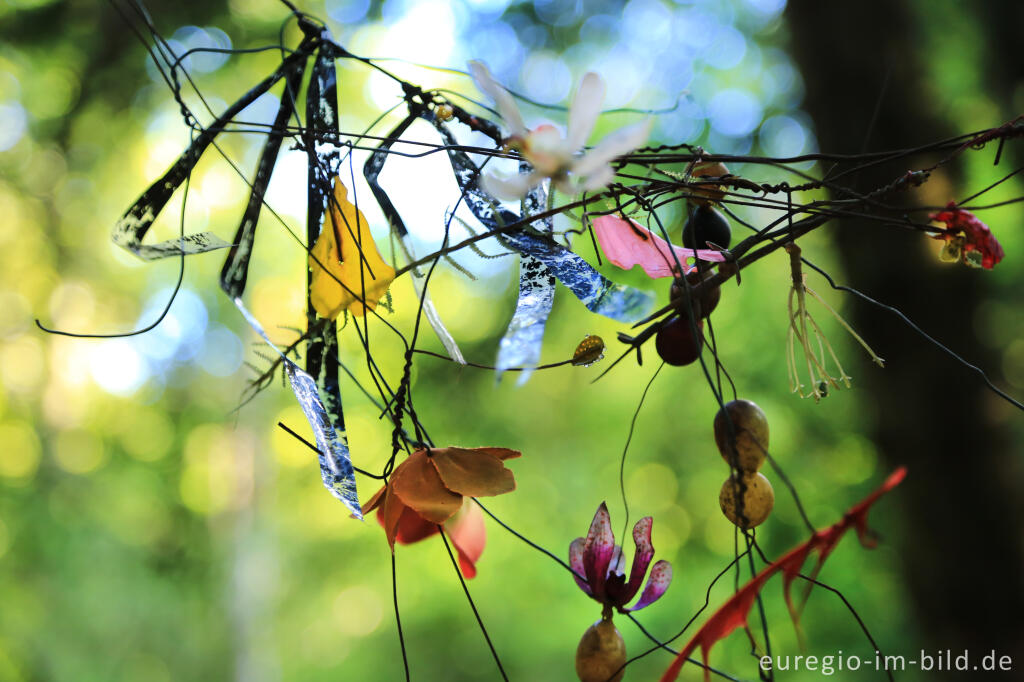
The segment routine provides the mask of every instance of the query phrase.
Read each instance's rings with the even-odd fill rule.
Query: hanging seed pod
[[[700,355],[703,339],[699,336],[695,338],[692,331],[690,320],[682,317],[676,317],[666,324],[657,333],[655,342],[657,353],[666,363],[676,366],[683,366],[693,363]],[[697,324],[698,332],[702,331],[703,323],[699,318]]]
[[[716,286],[712,288],[704,289],[699,297],[692,300],[693,309],[699,317],[707,318],[717,306],[721,298],[721,286]],[[686,295],[682,285],[678,280],[674,280],[670,290],[670,296],[671,302],[679,314],[684,317],[689,315],[689,308]],[[708,279],[713,276],[714,272],[708,270],[701,273],[694,270],[686,276],[691,287],[695,287],[704,279]]]
[[[741,478],[729,477],[722,486],[719,499],[721,508],[725,516],[738,527],[745,529],[756,527],[766,520],[774,505],[774,494],[772,486],[766,477],[756,472],[744,472]],[[742,508],[737,503],[740,490],[742,494]]]
[[[724,191],[719,184],[709,184],[694,185],[691,189],[692,195],[689,200],[698,205],[709,205],[713,202],[718,202],[724,197]],[[706,177],[723,177],[729,175],[727,167],[721,162],[699,164],[691,173],[691,178],[697,180]]]
[[[435,108],[435,113],[438,119],[443,122],[447,122],[452,120],[454,116],[454,109],[450,104],[444,103]]]
[[[709,249],[708,242],[712,243],[723,248],[728,248],[731,238],[731,229],[727,220],[722,214],[710,205],[702,205],[696,207],[685,223],[682,232],[682,242],[684,247],[694,249]]]
[[[587,367],[602,359],[604,356],[605,345],[601,337],[594,335],[587,335],[577,347],[574,352],[571,364],[575,366],[582,366]]]
[[[587,629],[579,643],[576,654],[576,672],[581,682],[618,682],[623,678],[624,670],[620,670],[626,661],[626,648],[622,637],[610,618],[603,618]]]
[[[762,466],[768,451],[769,439],[769,429],[767,419],[761,408],[752,401],[739,399],[728,402],[714,417],[714,438],[722,457],[731,465],[735,463],[742,471],[755,472]],[[730,438],[729,421],[734,435],[734,448],[730,448]]]

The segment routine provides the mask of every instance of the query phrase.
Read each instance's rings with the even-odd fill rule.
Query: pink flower
[[[615,544],[606,503],[602,502],[595,514],[586,539],[577,537],[571,544],[569,550],[570,566],[576,574],[576,582],[587,595],[608,607],[613,607],[623,612],[640,610],[660,598],[668,588],[672,578],[672,568],[669,562],[660,560],[654,564],[645,588],[638,602],[631,609],[623,608],[631,601],[638,591],[654,555],[654,549],[651,542],[652,517],[646,517],[637,522],[632,532],[636,550],[628,580],[624,572],[625,559],[621,547]]]
[[[615,175],[610,163],[614,158],[630,153],[646,141],[653,123],[651,119],[615,131],[587,152],[583,149],[600,113],[606,87],[600,76],[592,72],[585,75],[576,91],[569,109],[568,131],[564,137],[556,126],[546,124],[529,131],[511,94],[494,80],[484,63],[472,60],[469,65],[471,74],[479,89],[491,97],[510,131],[509,146],[519,150],[522,156],[533,168],[531,172],[510,177],[493,174],[483,175],[482,186],[492,196],[505,199],[520,199],[533,187],[549,177],[558,190],[568,195],[601,189],[611,182]]]
[[[977,267],[980,260],[980,266],[986,269],[990,269],[1004,258],[1004,251],[988,226],[969,211],[957,208],[955,202],[951,201],[943,211],[930,215],[928,219],[946,223],[946,231],[935,238],[945,240],[946,244],[942,254],[950,260],[960,260],[966,264]]]

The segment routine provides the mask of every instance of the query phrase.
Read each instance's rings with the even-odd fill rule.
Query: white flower
[[[519,150],[522,156],[534,168],[530,173],[511,176],[488,174],[482,177],[483,188],[491,195],[505,199],[519,199],[545,178],[550,178],[557,189],[570,196],[583,191],[593,191],[605,187],[615,177],[610,161],[640,147],[647,140],[652,124],[650,119],[615,131],[587,152],[583,150],[601,109],[606,89],[604,81],[598,74],[591,72],[584,76],[574,96],[569,111],[568,134],[564,137],[554,125],[543,125],[528,131],[513,97],[494,80],[483,62],[473,61],[468,66],[479,89],[492,98],[511,133],[507,144]]]

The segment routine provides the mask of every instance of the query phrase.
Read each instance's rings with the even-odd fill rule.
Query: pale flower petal
[[[514,99],[508,91],[496,82],[483,62],[474,60],[469,63],[470,72],[479,89],[493,99],[497,106],[498,110],[513,136],[524,136],[527,131],[521,115]]]
[[[579,150],[586,144],[600,111],[606,92],[606,87],[602,78],[596,73],[588,72],[583,78],[571,104],[569,114],[567,145],[572,151]]]
[[[576,149],[568,146],[560,131],[552,125],[542,125],[526,135],[522,147],[522,155],[534,168],[538,172],[546,176],[554,176],[561,173],[573,163],[573,155]]]
[[[519,174],[511,176],[505,176],[494,173],[485,174],[481,178],[481,185],[486,192],[497,199],[518,200],[525,196],[530,188],[541,182],[542,176],[534,171],[528,174]]]
[[[555,190],[564,194],[567,196],[572,196],[578,193],[579,189],[569,176],[565,174],[563,174],[552,179],[552,184]]]
[[[579,191],[595,191],[605,187],[615,179],[615,171],[610,165],[606,164],[587,176],[580,179],[579,186]]]
[[[645,143],[649,136],[653,122],[652,118],[643,122],[622,128],[609,135],[577,161],[573,166],[572,171],[581,176],[586,176],[590,175],[615,158],[629,153],[641,146]]]

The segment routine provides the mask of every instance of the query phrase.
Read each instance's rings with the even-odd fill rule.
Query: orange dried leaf
[[[330,208],[330,215],[311,251],[309,262],[312,273],[310,297],[315,310],[322,317],[334,319],[346,310],[358,315],[365,315],[367,307],[373,310],[384,295],[395,277],[395,270],[383,260],[372,237],[366,218],[347,198],[347,189],[339,179],[335,177]]]
[[[496,447],[482,447],[478,448],[474,448],[473,450],[490,454],[502,460],[517,458],[522,456],[522,452],[513,449]]]
[[[406,506],[410,507],[426,520],[438,524],[443,523],[457,513],[462,504],[462,497],[446,487],[425,450],[418,450],[394,470],[389,485],[390,489]]]
[[[370,513],[374,510],[381,504],[383,497],[386,493],[386,486],[382,486],[382,488],[375,493],[367,502],[362,505],[362,512],[364,516]]]
[[[512,472],[503,465],[503,459],[521,454],[515,451],[501,449],[504,455],[488,453],[489,448],[477,449],[467,449],[451,447],[430,451],[430,458],[445,486],[453,492],[468,496],[492,496],[510,492],[516,488]]]
[[[379,520],[383,526],[389,543],[393,551],[400,519],[407,508],[399,498],[390,489],[386,489],[383,497],[383,501],[378,512],[378,516]]]

